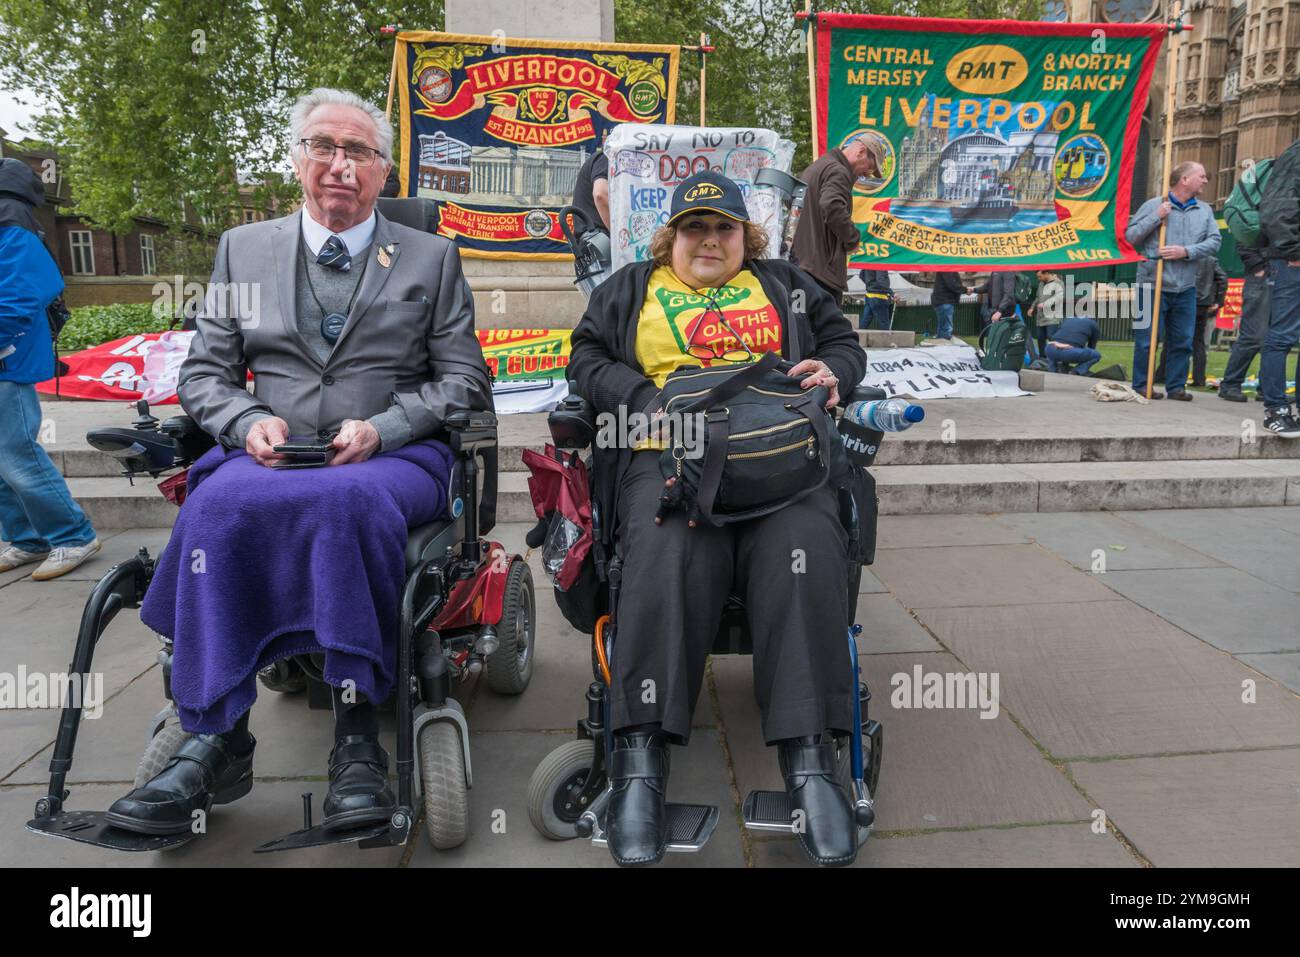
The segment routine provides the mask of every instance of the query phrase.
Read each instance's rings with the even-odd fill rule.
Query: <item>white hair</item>
[[[309,93],[299,97],[292,107],[290,117],[290,145],[291,153],[299,148],[304,129],[312,113],[319,107],[326,105],[339,105],[354,108],[363,112],[373,121],[376,131],[377,147],[385,160],[391,165],[393,161],[392,149],[394,136],[392,127],[384,113],[375,106],[351,91],[328,88],[315,88]]]

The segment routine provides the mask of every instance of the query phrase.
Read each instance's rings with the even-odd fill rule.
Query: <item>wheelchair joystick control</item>
[[[136,404],[137,416],[133,423],[133,428],[139,431],[154,431],[158,430],[159,420],[151,415],[148,401],[144,399],[140,399]]]

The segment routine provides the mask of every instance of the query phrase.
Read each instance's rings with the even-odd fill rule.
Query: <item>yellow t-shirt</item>
[[[711,307],[710,299],[683,283],[668,266],[658,266],[651,273],[643,305],[639,314],[635,347],[636,357],[646,375],[662,389],[669,374],[680,366],[743,365],[722,359],[699,359],[686,351],[693,345],[709,345],[721,356],[729,350],[745,351],[736,340],[737,335],[756,357],[766,352],[781,352],[782,330],[779,314],[765,294],[757,277],[744,268],[728,283],[716,289],[702,290],[712,296],[726,321],[725,326]]]

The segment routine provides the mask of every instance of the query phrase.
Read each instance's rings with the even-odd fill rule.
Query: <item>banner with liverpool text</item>
[[[875,145],[882,160],[878,175],[860,177],[855,184],[853,214],[863,238],[849,265],[859,268],[950,271],[980,269],[1005,270],[1130,262],[1141,257],[1125,239],[1142,112],[1166,27],[1161,24],[1088,24],[934,19],[821,13],[817,17],[818,127],[823,151],[861,136]]]
[[[402,195],[431,198],[438,206],[438,232],[453,239],[466,257],[568,259],[568,248],[559,226],[559,210],[571,202],[578,171],[616,124],[674,122],[679,47],[537,40],[410,31],[398,33],[395,57],[401,122],[400,163]]]

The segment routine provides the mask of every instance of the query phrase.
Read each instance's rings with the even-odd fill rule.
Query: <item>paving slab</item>
[[[404,847],[359,850],[354,843],[268,854],[252,854],[253,847],[301,828],[301,792],[314,791],[317,815],[326,791],[325,782],[257,781],[251,792],[233,804],[216,807],[208,819],[208,831],[189,844],[167,852],[124,853],[28,833],[23,826],[31,818],[35,802],[45,791],[35,786],[0,789],[0,832],[7,836],[0,844],[0,866],[121,868],[126,867],[396,867],[401,858]],[[119,785],[100,785],[74,789],[68,809],[104,809],[122,794]]]
[[[529,732],[486,732],[471,734],[475,765],[474,787],[470,791],[470,833],[465,845],[450,851],[435,851],[421,833],[410,860],[411,867],[615,867],[607,849],[597,848],[585,840],[553,841],[544,837],[533,828],[527,814],[527,786],[532,772],[550,751],[573,739],[572,735]],[[713,836],[703,850],[694,854],[666,854],[661,867],[738,867],[744,864],[734,801],[729,787],[724,756],[716,732],[706,729],[693,734],[690,747],[673,749],[668,801],[718,805],[721,819]],[[492,830],[496,811],[504,811],[505,833]]]
[[[1293,692],[1300,694],[1300,653],[1292,652],[1269,654],[1247,654],[1237,655],[1238,659],[1253,668],[1275,679]]]
[[[964,867],[1070,868],[1087,867],[1126,868],[1141,866],[1111,833],[1095,834],[1085,822],[910,834],[874,835],[859,852],[853,868],[921,868]],[[753,856],[757,866],[812,867],[793,840],[762,839],[754,841]]]
[[[1192,569],[1113,571],[1097,577],[1115,591],[1210,644],[1232,653],[1300,651],[1300,596],[1233,568],[1190,568]]]
[[[1040,512],[998,516],[998,521],[1023,534],[1082,570],[1090,572],[1097,561],[1096,551],[1102,551],[1103,570],[1114,570],[1219,566],[1220,562],[1149,529],[1127,522],[1128,512],[1122,516],[1106,513]]]
[[[875,574],[870,567],[863,567],[859,587],[859,594],[875,594],[886,593],[888,590]]]
[[[1036,606],[1031,610],[1012,607],[945,609],[921,609],[917,613],[945,645],[973,671],[998,673],[1001,702],[1042,746],[1062,758],[1236,749],[1300,744],[1300,701],[1286,689],[1268,682],[1257,682],[1255,703],[1243,703],[1243,682],[1253,677],[1247,667],[1126,600]]]
[[[855,621],[863,626],[863,631],[857,640],[859,654],[879,654],[905,652],[942,651],[941,646],[911,615],[895,598],[887,594],[869,594],[859,596]]]
[[[917,664],[925,671],[956,672],[965,671],[950,654],[898,654],[860,656],[864,678],[873,692],[869,713],[883,724],[883,761],[877,805],[878,825],[883,831],[1086,820],[1089,809],[1079,794],[1014,725],[1004,711],[993,720],[981,719],[975,710],[937,709],[895,709],[890,702],[892,674],[910,674]],[[782,789],[775,749],[764,746],[757,707],[753,701],[751,664],[746,658],[713,658],[715,680],[738,789],[742,798],[752,789]]]
[[[585,693],[592,680],[590,638],[572,628],[559,612],[546,579],[539,580],[535,569],[534,584],[545,586],[536,593],[537,620],[534,672],[528,688],[518,696],[499,695],[490,689],[485,678],[480,675],[468,714],[471,730],[484,731],[573,729],[578,719],[586,714]]]
[[[879,551],[873,567],[877,575],[903,604],[910,608],[997,605],[1024,605],[1059,601],[1063,595],[1080,601],[1113,599],[1113,595],[1092,576],[1081,572],[1037,545],[1003,545],[894,549]]]
[[[892,515],[884,517],[878,524],[877,548],[949,547],[1024,543],[1029,541],[1024,534],[988,516],[964,514],[928,514],[924,515]]]
[[[1281,508],[1257,510],[1267,514],[1251,514],[1258,511],[1250,508],[1211,511],[1187,510],[1136,511],[1124,515],[1124,520],[1159,533],[1188,547],[1287,590],[1300,592],[1300,507],[1290,506]]]
[[[1070,766],[1073,776],[1142,855],[1158,867],[1300,867],[1300,831],[1296,826],[1300,795],[1300,749],[1275,750],[1078,763]]]
[[[69,782],[130,782],[147,743],[154,717],[167,703],[162,693],[161,679],[156,666],[105,705],[103,716],[93,721],[83,720]],[[258,742],[253,771],[258,778],[324,778],[328,772],[328,758],[333,742],[333,719],[330,710],[308,708],[305,693],[288,695],[270,691],[260,686],[250,719],[250,729]],[[47,780],[52,744],[3,782],[7,784],[32,783]],[[381,742],[392,758],[396,751],[392,710],[383,710],[380,716]],[[57,731],[57,713],[50,713],[47,741],[52,742]]]
[[[19,581],[0,590],[0,672],[17,676],[19,666],[25,666],[28,674],[66,673],[72,658],[84,603],[92,590],[91,582],[60,580],[44,582]],[[124,610],[112,621],[98,642],[92,665],[93,672],[102,674],[105,695],[111,695],[153,665],[160,644],[154,634],[141,624],[135,611]]]

